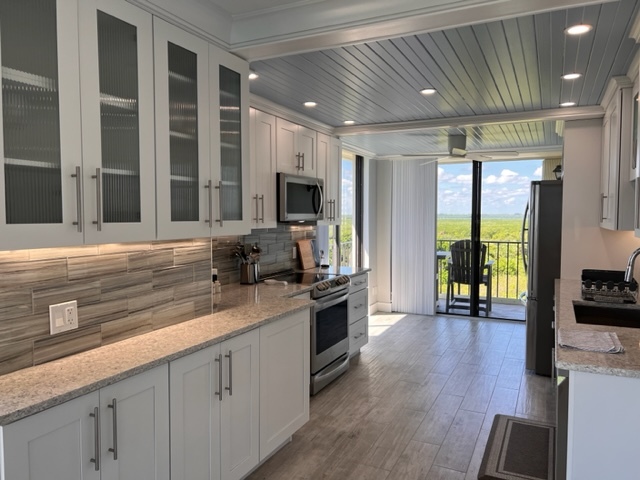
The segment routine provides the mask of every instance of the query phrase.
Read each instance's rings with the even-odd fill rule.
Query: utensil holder
[[[252,284],[256,283],[257,279],[257,268],[256,264],[240,264],[240,284]]]

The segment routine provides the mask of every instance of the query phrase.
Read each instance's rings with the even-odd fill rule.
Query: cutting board
[[[311,240],[301,240],[297,242],[297,246],[301,267],[304,270],[314,268],[316,267]]]

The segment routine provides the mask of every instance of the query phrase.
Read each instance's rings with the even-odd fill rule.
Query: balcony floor
[[[525,322],[525,307],[521,302],[515,303],[501,303],[499,299],[493,299],[492,304],[492,309],[489,313],[489,318],[496,319],[501,319],[521,321]],[[436,312],[441,314],[445,313],[445,298],[441,297],[438,302]],[[462,309],[450,308],[449,314],[468,316],[468,310]],[[480,318],[486,318],[483,311],[481,313]]]

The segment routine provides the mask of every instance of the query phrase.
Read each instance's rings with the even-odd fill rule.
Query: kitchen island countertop
[[[556,301],[556,337],[555,360],[557,368],[566,370],[627,377],[640,378],[640,328],[630,328],[576,323],[573,305],[573,301],[589,304],[595,303],[581,301],[581,282],[577,280],[560,279],[556,281],[555,289]],[[557,340],[557,330],[562,329],[570,329],[615,332],[624,348],[624,353],[618,354],[613,354],[590,352],[558,347]],[[640,306],[613,304],[617,308],[623,308],[636,309],[638,313],[638,320],[640,324]]]

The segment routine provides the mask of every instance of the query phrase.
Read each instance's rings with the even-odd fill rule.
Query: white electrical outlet
[[[296,259],[297,257],[297,247],[293,246],[295,247],[292,247],[292,251],[293,259]]]
[[[51,335],[78,328],[77,300],[71,301],[49,306],[50,326],[50,333]]]

